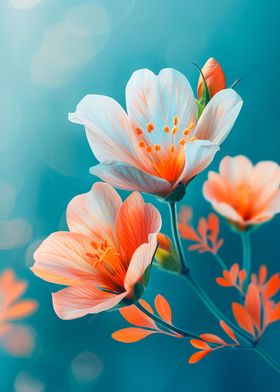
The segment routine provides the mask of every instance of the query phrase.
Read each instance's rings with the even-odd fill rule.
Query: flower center
[[[189,136],[195,125],[192,121],[181,133],[180,137],[178,137],[178,116],[174,116],[172,127],[165,125],[163,129],[159,130],[155,129],[154,123],[149,122],[146,127],[145,131],[138,127],[136,129],[136,133],[139,147],[143,153],[142,156],[150,168],[152,166],[152,175],[155,170],[157,176],[165,179],[171,183],[175,183],[184,168],[185,160],[184,150],[186,142],[191,142],[195,140],[195,137],[191,137]],[[157,132],[157,139],[162,141],[162,143],[153,143],[152,133]]]

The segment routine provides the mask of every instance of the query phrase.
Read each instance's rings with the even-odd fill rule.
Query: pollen
[[[191,130],[187,128],[187,129],[184,130],[183,133],[184,136],[188,136],[191,132]]]
[[[136,129],[136,133],[137,135],[141,135],[143,133],[141,129],[142,128],[137,127]]]
[[[186,144],[186,141],[184,139],[180,139],[179,143],[181,144],[179,145],[183,145],[182,146]]]
[[[173,119],[173,124],[175,127],[178,123],[178,118],[176,115]]]
[[[174,145],[171,145],[170,148],[171,153],[172,153],[176,150],[175,149]]]
[[[150,134],[154,129],[154,126],[150,121],[147,125],[147,130]]]
[[[169,133],[170,130],[168,126],[166,125],[164,128],[164,132],[167,133]]]
[[[151,153],[152,151],[152,147],[151,146],[147,146],[146,150],[147,150],[148,153]]]
[[[175,135],[177,133],[178,129],[175,125],[172,129],[172,133],[171,131],[172,135]]]
[[[155,144],[154,147],[156,151],[160,151],[161,150],[161,146],[159,144]]]
[[[144,148],[145,146],[145,142],[144,141],[140,141],[139,144],[138,144],[140,148]]]

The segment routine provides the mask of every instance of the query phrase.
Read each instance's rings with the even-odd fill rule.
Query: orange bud
[[[213,58],[209,58],[202,68],[202,72],[206,81],[206,83],[208,87],[211,98],[212,97],[219,91],[225,88],[226,88],[226,81],[224,73],[219,63]],[[197,88],[197,93],[198,99],[200,99],[202,95],[203,91],[203,80],[201,75],[200,75]]]

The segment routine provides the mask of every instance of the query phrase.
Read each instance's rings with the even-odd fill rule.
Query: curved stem
[[[169,203],[171,219],[172,234],[174,239],[175,245],[175,247],[179,256],[179,258],[181,265],[181,270],[183,273],[188,271],[189,269],[185,260],[179,233],[178,231],[178,227],[176,209],[176,202],[171,202]]]
[[[149,312],[149,311],[138,302],[135,303],[135,304],[138,308],[140,310],[150,318],[154,320],[154,321],[162,326],[167,329],[183,336],[186,338],[192,339],[191,338],[199,339],[201,338],[197,335],[185,330],[183,330],[174,326],[173,325],[166,322],[154,314]]]
[[[280,373],[280,366],[274,359],[270,357],[270,355],[266,353],[267,352],[260,347],[256,345],[255,350],[271,367],[272,367],[278,372]]]
[[[228,270],[228,268],[225,263],[219,255],[218,253],[212,253],[213,255],[216,259],[223,270]]]
[[[246,281],[248,281],[250,275],[251,269],[251,254],[250,241],[250,237],[249,232],[244,231],[241,234],[243,249],[243,267],[246,271],[247,272],[247,276]]]

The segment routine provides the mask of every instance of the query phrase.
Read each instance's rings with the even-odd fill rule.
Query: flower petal
[[[149,242],[149,235],[155,233],[157,234],[160,230],[161,226],[161,217],[157,209],[152,205],[148,203],[145,203],[140,193],[134,192],[123,202],[116,220],[116,230],[121,253],[124,259],[130,261],[136,249],[141,245]]]
[[[152,330],[148,330],[140,328],[133,327],[129,327],[117,331],[112,334],[113,339],[123,343],[133,343],[141,340],[150,335],[158,332],[159,331]]]
[[[212,351],[212,349],[207,349],[209,350],[205,350],[199,351],[195,353],[189,358],[188,362],[189,364],[193,364],[196,363],[202,359]]]
[[[95,276],[93,271],[92,262],[90,255],[92,251],[91,240],[90,238],[82,234],[67,232],[57,232],[52,234],[46,239],[41,244],[34,254],[35,263],[31,269],[34,274],[47,281],[54,283],[65,285],[77,284],[81,279],[92,280]]]
[[[239,343],[235,334],[231,328],[222,320],[221,319],[219,323],[221,327],[228,336],[237,344],[239,344]]]
[[[108,310],[116,306],[127,294],[126,291],[118,295],[99,290],[92,285],[84,284],[65,288],[57,292],[52,294],[54,310],[61,319],[67,320],[82,317],[88,314],[93,314]]]
[[[248,287],[247,293],[245,299],[245,306],[257,329],[260,333],[261,325],[261,302],[260,293],[258,288],[254,283],[250,283]]]
[[[237,118],[242,106],[243,101],[239,95],[232,89],[225,89],[217,93],[210,101],[204,110],[198,122],[193,135],[199,139],[205,140],[209,140],[216,144],[220,145],[230,132]]]
[[[171,68],[161,70],[158,76],[146,69],[139,70],[133,73],[126,87],[126,100],[128,115],[135,125],[146,130],[147,123],[152,122],[156,130],[148,135],[154,143],[160,143],[166,139],[166,135],[162,131],[165,126],[173,127],[173,121],[174,117],[178,117],[178,137],[185,128],[192,122],[196,122],[196,107],[193,92],[188,81],[184,75],[177,71]]]
[[[152,175],[137,168],[124,163],[115,161],[113,162],[107,161],[91,168],[90,173],[109,183],[113,186],[117,188],[126,190],[143,192],[161,196],[166,196],[170,192],[171,188],[171,184],[167,181],[161,178]]]
[[[115,221],[122,202],[120,197],[113,187],[105,183],[98,182],[94,184],[90,192],[74,197],[69,204],[67,210],[67,221],[70,231],[84,234],[92,238],[100,241],[107,240],[109,244],[113,244],[116,246]]]
[[[100,95],[86,95],[78,105],[75,113],[69,113],[69,121],[77,123],[85,126],[87,137],[91,148],[96,158],[101,162],[105,161],[110,158],[125,162],[135,162],[135,156],[133,146],[137,142],[136,135],[131,129],[130,123],[126,113],[120,105],[113,99],[109,97]]]
[[[158,294],[155,299],[155,306],[158,313],[161,318],[166,322],[170,324],[172,324],[172,311],[170,306],[168,302],[162,295]]]
[[[136,250],[133,255],[126,274],[124,285],[126,292],[132,292],[135,284],[141,280],[146,270],[151,263],[156,250],[157,244],[157,234],[151,234],[149,239],[149,243],[141,244]]]
[[[233,314],[238,325],[244,330],[250,334],[254,337],[255,337],[255,333],[254,329],[253,322],[246,308],[242,305],[238,303],[234,303],[233,302],[232,307]]]
[[[157,327],[154,321],[134,305],[124,307],[119,310],[124,319],[131,324],[136,325],[134,326],[149,328],[153,329],[157,329]]]
[[[185,154],[186,160],[185,167],[178,181],[184,183],[182,184],[187,184],[192,178],[198,174],[208,166],[212,161],[216,153],[219,149],[219,146],[208,141],[203,140],[199,140],[193,142],[187,143],[185,149]]]

